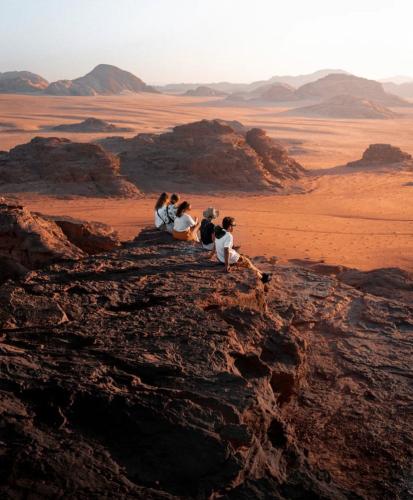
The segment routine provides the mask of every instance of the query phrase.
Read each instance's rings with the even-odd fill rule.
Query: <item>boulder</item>
[[[59,227],[54,222],[46,220],[38,215],[32,213],[24,207],[18,205],[0,204],[0,257],[12,260],[6,265],[10,272],[19,274],[24,271],[23,267],[29,269],[39,268],[54,262],[65,260],[76,260],[84,257],[84,252],[70,242]]]
[[[93,196],[120,196],[127,197],[136,196],[140,193],[137,188],[122,177],[119,171],[119,160],[111,154],[106,152],[99,145],[84,143],[78,143],[65,139],[52,137],[48,138],[36,137],[26,144],[17,146],[5,155],[0,155],[0,187],[3,192],[34,192],[46,194],[55,194]]]
[[[110,251],[120,246],[121,244],[118,233],[110,226],[104,223],[78,220],[67,216],[57,216],[40,214],[43,218],[55,222],[60,228],[70,242],[86,253],[92,255],[98,253]]]

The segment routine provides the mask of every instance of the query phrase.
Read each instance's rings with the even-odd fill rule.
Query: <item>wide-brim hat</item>
[[[212,207],[208,207],[205,211],[204,209],[203,215],[205,218],[209,218],[216,219],[219,215],[219,210],[216,209]]]

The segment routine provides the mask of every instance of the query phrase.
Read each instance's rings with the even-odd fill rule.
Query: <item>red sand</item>
[[[413,173],[376,174],[352,173],[351,175],[325,176],[318,181],[313,191],[305,195],[248,197],[244,195],[231,195],[224,198],[201,196],[190,196],[196,216],[200,216],[205,207],[212,205],[220,209],[222,215],[234,215],[238,221],[236,239],[243,251],[251,255],[277,256],[282,259],[307,258],[366,269],[395,266],[413,270],[413,186],[405,185],[413,181]],[[91,116],[107,120],[118,125],[134,127],[136,131],[124,136],[131,136],[144,131],[162,131],[178,123],[185,123],[202,118],[236,119],[249,126],[258,126],[267,130],[273,137],[303,141],[304,152],[294,157],[307,168],[326,168],[358,159],[369,144],[377,142],[391,143],[413,154],[413,110],[395,110],[406,115],[394,120],[328,120],[282,117],[277,113],[286,108],[264,107],[205,106],[205,103],[215,104],[216,99],[147,95],[104,97],[43,97],[8,95],[0,95],[0,122],[12,122],[25,132],[0,132],[0,150],[28,141],[35,135],[57,135],[40,131],[42,126],[79,121]],[[137,200],[79,199],[67,200],[24,196],[29,208],[51,214],[65,214],[81,218],[106,222],[118,229],[124,239],[132,238],[141,227],[152,223],[153,197]],[[65,134],[69,139],[87,141],[107,134]]]

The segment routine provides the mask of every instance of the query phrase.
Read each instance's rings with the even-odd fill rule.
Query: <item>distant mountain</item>
[[[296,94],[298,98],[310,100],[326,100],[339,95],[350,95],[356,97],[375,101],[383,105],[392,106],[405,106],[410,104],[397,96],[386,93],[382,86],[379,82],[362,78],[347,74],[330,74],[314,82],[308,83],[297,89]]]
[[[413,78],[408,76],[398,75],[396,76],[378,80],[381,83],[393,83],[398,85],[401,84],[411,82],[413,82]]]
[[[348,74],[344,70],[336,69],[324,69],[308,74],[293,76],[274,76],[269,79],[256,81],[249,83],[236,83],[226,82],[204,83],[185,83],[171,84],[155,87],[162,92],[176,94],[184,93],[189,90],[193,90],[201,86],[205,86],[220,91],[225,92],[229,94],[234,93],[249,92],[268,84],[277,83],[283,83],[297,88],[298,87],[306,83],[312,82],[331,73],[339,73]]]
[[[275,83],[273,84],[269,84],[263,85],[249,92],[239,92],[229,95],[226,100],[231,101],[242,101],[246,102],[255,101],[282,102],[296,100],[295,90],[292,86],[281,83]]]
[[[341,74],[348,75],[349,73],[343,70],[339,69],[322,69],[312,73],[294,76],[274,76],[268,81],[272,83],[278,82],[287,84],[297,88],[301,86],[318,80],[330,74]]]
[[[395,118],[399,115],[376,102],[362,98],[355,97],[350,95],[340,95],[331,98],[318,104],[292,109],[282,114],[295,117],[296,116],[344,119],[384,119]]]
[[[177,94],[181,95],[186,92],[190,90],[195,90],[199,87],[206,87],[222,92],[229,94],[238,91],[242,91],[248,88],[249,84],[243,83],[219,82],[214,83],[184,83],[168,84],[161,86],[156,86],[155,88],[162,93]]]
[[[61,80],[51,83],[45,91],[46,94],[59,95],[77,95],[81,96],[96,95],[116,95],[128,92],[132,93],[143,92],[157,92],[154,88],[145,84],[142,80],[131,73],[120,69],[115,66],[104,64],[100,64],[94,68],[91,72],[84,76],[73,80]]]
[[[198,88],[192,89],[187,90],[183,95],[187,96],[202,97],[222,97],[228,95],[226,92],[220,91],[207,86],[199,86]]]
[[[49,85],[48,81],[39,75],[26,71],[10,71],[8,72],[0,73],[0,93],[29,93],[42,91]]]
[[[413,98],[413,81],[409,82],[405,82],[400,84],[397,84],[392,82],[382,83],[383,87],[386,91],[398,96],[402,98]]]

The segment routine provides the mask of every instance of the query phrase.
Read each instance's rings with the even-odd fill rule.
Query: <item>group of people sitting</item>
[[[222,226],[215,225],[213,221],[219,217],[219,211],[212,207],[207,208],[203,213],[204,218],[200,222],[197,217],[192,217],[190,213],[192,208],[189,202],[185,201],[180,202],[180,197],[176,193],[170,196],[166,193],[162,193],[155,205],[155,225],[158,230],[170,232],[175,240],[187,241],[200,243],[205,250],[209,250],[211,259],[215,254],[220,263],[224,265],[225,272],[230,272],[232,266],[249,267],[263,283],[270,282],[271,274],[261,272],[252,262],[249,258],[238,253],[233,241],[233,231],[236,226],[234,217],[227,216],[222,219]]]

